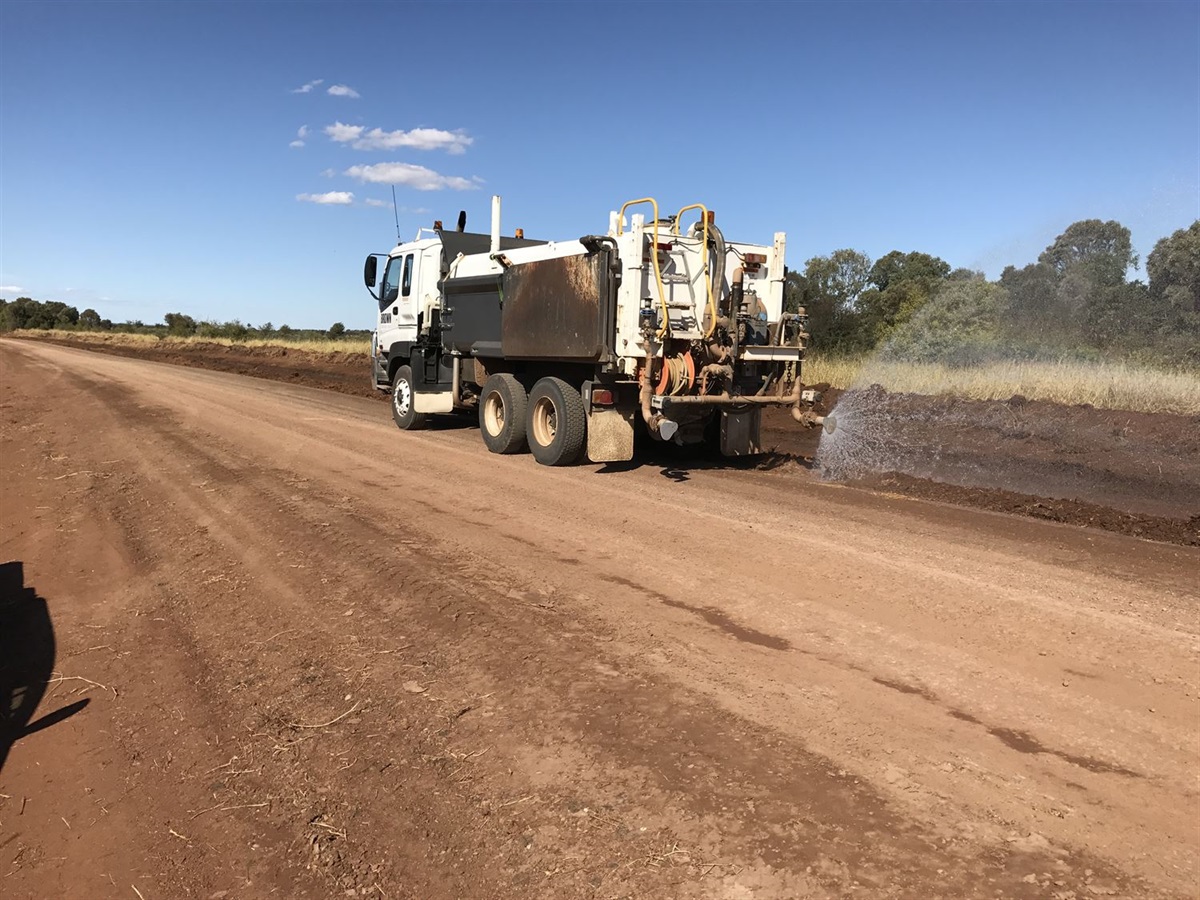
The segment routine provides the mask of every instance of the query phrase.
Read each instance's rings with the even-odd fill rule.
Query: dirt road
[[[489,456],[470,427],[400,434],[374,400],[50,346],[0,341],[0,435],[4,474],[0,521],[0,649],[6,704],[17,707],[0,744],[0,892],[9,897],[600,897],[1194,897],[1200,888],[1200,674],[1197,608],[1200,550],[821,484],[785,473],[678,466],[539,468],[530,457]]]

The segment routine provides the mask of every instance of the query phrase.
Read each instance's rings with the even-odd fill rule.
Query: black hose
[[[711,271],[711,280],[714,287],[718,316],[720,309],[720,296],[723,286],[725,272],[727,248],[723,234],[715,224],[709,221],[708,226],[709,241],[714,250],[716,258]],[[702,236],[704,227],[703,222],[695,222],[691,229],[691,236],[696,237]],[[732,319],[737,311],[730,315]]]

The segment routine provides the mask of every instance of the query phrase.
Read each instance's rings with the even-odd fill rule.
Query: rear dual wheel
[[[514,375],[499,373],[489,377],[483,387],[479,402],[479,423],[483,441],[491,452],[503,454],[519,453],[529,448],[538,463],[551,466],[570,465],[580,457],[586,440],[586,413],[580,393],[562,379],[551,377],[540,379],[528,394]]]
[[[552,466],[564,466],[575,462],[582,453],[586,437],[586,411],[580,393],[563,380],[555,377],[547,377],[538,381],[529,395],[526,434],[530,450],[540,464]]]
[[[526,449],[527,394],[523,385],[511,374],[499,373],[489,377],[483,387],[479,402],[479,424],[484,443],[491,452],[502,454],[520,453]]]

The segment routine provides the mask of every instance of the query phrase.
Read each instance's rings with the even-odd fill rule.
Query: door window
[[[404,297],[409,297],[411,293],[414,258],[414,254],[409,253],[404,260],[404,264],[401,294]]]
[[[382,291],[380,300],[381,306],[387,306],[394,302],[398,297],[401,279],[401,271],[403,260],[400,256],[389,260],[385,273]]]

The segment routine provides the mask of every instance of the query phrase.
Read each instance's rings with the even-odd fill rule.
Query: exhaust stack
[[[501,197],[498,195],[493,195],[492,200],[491,231],[491,235],[490,254],[497,254],[500,250],[500,227]]]

